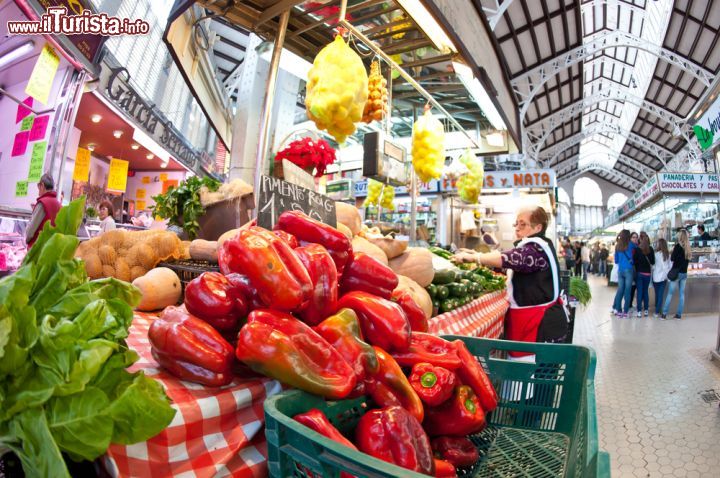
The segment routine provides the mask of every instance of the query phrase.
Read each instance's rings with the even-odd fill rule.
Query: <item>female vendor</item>
[[[505,322],[505,339],[518,341],[560,343],[564,341],[568,332],[568,320],[560,297],[559,266],[553,244],[545,235],[548,223],[548,215],[542,207],[522,208],[517,214],[514,226],[517,240],[513,249],[501,252],[493,252],[485,254],[461,252],[453,257],[453,262],[476,262],[489,267],[507,269],[510,305]],[[516,357],[527,355],[522,353],[510,353]]]

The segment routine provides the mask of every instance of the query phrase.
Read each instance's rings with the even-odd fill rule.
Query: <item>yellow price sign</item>
[[[136,200],[136,211],[141,211],[146,209],[146,201],[142,200],[138,200],[137,202]]]
[[[168,174],[166,173],[160,173],[160,174],[159,178],[161,182],[163,182],[168,180]]]
[[[25,90],[27,94],[42,103],[47,105],[50,93],[57,71],[60,62],[60,58],[52,47],[46,43],[43,48],[36,62]]]
[[[125,192],[127,183],[127,175],[129,162],[124,160],[113,158],[110,163],[110,169],[108,177],[108,182],[107,189],[114,191]]]
[[[142,184],[150,184],[151,182],[151,178],[148,176],[143,176],[142,179]]]
[[[136,198],[139,199],[145,199],[146,197],[146,190],[144,189],[137,189],[136,192]]]
[[[75,163],[73,173],[73,181],[88,181],[89,177],[91,154],[89,150],[82,148],[78,148],[76,155]]]

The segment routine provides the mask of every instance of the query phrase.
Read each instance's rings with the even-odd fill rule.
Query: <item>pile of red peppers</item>
[[[451,342],[427,332],[427,319],[409,294],[397,290],[398,276],[388,267],[363,253],[353,253],[351,242],[342,232],[294,210],[281,214],[273,232],[254,226],[242,228],[235,237],[225,242],[219,250],[220,273],[206,272],[186,285],[184,307],[169,307],[151,326],[149,334],[153,355],[161,366],[179,378],[211,386],[225,386],[244,374],[260,373],[288,385],[332,400],[368,396],[371,407],[359,421],[353,437],[345,437],[320,410],[311,410],[296,417],[298,421],[329,438],[396,465],[432,476],[456,476],[456,467],[469,467],[478,460],[477,450],[468,437],[485,428],[486,416],[497,404],[497,395],[484,370],[462,341]]]

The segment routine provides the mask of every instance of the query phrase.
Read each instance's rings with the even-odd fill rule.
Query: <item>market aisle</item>
[[[607,287],[604,280],[590,276],[590,285],[593,295],[591,306],[587,310],[578,309],[574,343],[593,347],[597,354],[596,387],[600,441],[600,447],[611,454],[612,477],[720,477],[720,410],[717,400],[707,404],[702,393],[714,388],[720,395],[720,368],[708,360],[710,348],[715,344],[718,322],[718,316],[688,316],[680,321],[662,321],[650,318],[616,319],[609,312],[616,288]]]

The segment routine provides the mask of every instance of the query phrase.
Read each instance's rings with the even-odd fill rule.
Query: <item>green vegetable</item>
[[[451,269],[446,269],[444,270],[435,271],[433,279],[433,284],[448,284],[455,281],[456,277],[456,272]]]
[[[169,224],[181,227],[185,230],[191,240],[196,238],[199,227],[198,218],[205,213],[205,209],[202,205],[200,198],[200,190],[204,185],[211,191],[216,191],[221,184],[213,178],[205,177],[201,178],[194,176],[187,179],[176,187],[170,187],[167,193],[151,197],[155,201],[154,212],[161,217],[168,220]]]
[[[430,285],[426,287],[426,290],[432,299],[434,299],[436,297],[437,289],[436,285],[432,284],[430,284]]]
[[[448,260],[453,256],[453,253],[444,249],[438,247],[432,246],[428,248],[433,254],[438,255],[438,256]]]
[[[125,370],[139,358],[125,343],[133,316],[132,307],[140,301],[140,292],[131,285],[112,278],[87,282],[84,263],[73,258],[79,240],[74,236],[82,219],[84,198],[60,210],[54,227],[47,223],[18,271],[0,281],[0,449],[7,447],[17,454],[27,476],[69,477],[62,452],[74,460],[93,460],[105,453],[110,443],[128,444],[146,440],[163,430],[171,421],[175,414],[162,387],[141,372],[130,373]]]
[[[441,300],[446,299],[449,297],[449,291],[447,287],[447,286],[442,285],[438,285],[436,289],[436,295],[437,299]]]
[[[450,299],[441,300],[439,309],[441,313],[445,313],[453,310],[457,307],[457,303],[455,299],[449,298]]]
[[[450,297],[463,297],[467,295],[467,287],[460,283],[452,283],[447,286],[449,290]]]
[[[588,283],[577,277],[571,277],[570,281],[568,294],[575,297],[583,306],[587,306],[592,300],[592,296]]]

